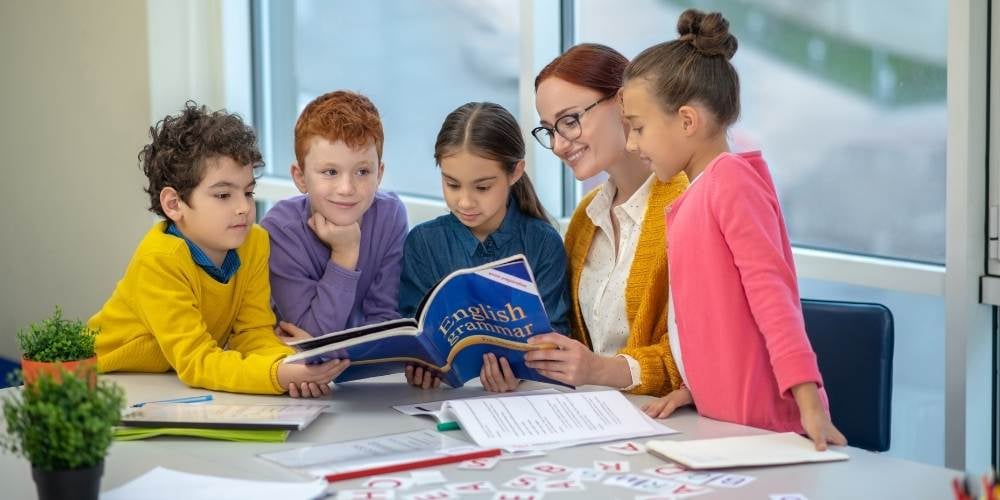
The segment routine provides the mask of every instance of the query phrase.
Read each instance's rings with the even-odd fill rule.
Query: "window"
[[[518,4],[500,0],[431,0],[416,2],[389,0],[348,1],[301,0],[285,2],[259,2],[254,5],[258,97],[256,108],[269,175],[288,178],[288,165],[294,161],[292,128],[301,109],[316,96],[335,89],[349,89],[368,95],[379,109],[385,132],[384,160],[386,165],[382,188],[402,194],[441,199],[441,188],[432,153],[438,130],[447,114],[465,102],[491,100],[518,116],[519,28]]]
[[[724,13],[741,45],[733,61],[741,77],[742,117],[729,134],[734,150],[762,149],[774,176],[794,245],[940,264],[945,260],[945,189],[947,2],[895,0],[874,3],[861,0],[828,0],[817,2],[776,2],[760,0],[633,1],[626,10],[612,0],[588,0],[575,2],[577,41],[606,43],[631,58],[645,47],[676,37],[676,19],[688,7]]]

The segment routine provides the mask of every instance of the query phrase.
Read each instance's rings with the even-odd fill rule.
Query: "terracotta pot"
[[[61,373],[63,369],[69,372],[76,373],[78,377],[87,379],[89,387],[93,388],[96,386],[97,368],[97,359],[96,356],[82,360],[59,362],[38,362],[21,357],[21,364],[25,385],[32,385],[42,373],[48,373],[57,383],[61,378]]]
[[[32,476],[35,483],[38,496],[40,500],[97,500],[99,496],[100,484],[104,469],[104,464],[103,460],[95,466],[77,469],[48,471],[32,467]]]

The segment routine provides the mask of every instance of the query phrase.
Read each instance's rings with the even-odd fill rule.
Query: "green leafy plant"
[[[119,423],[125,402],[124,391],[113,383],[102,380],[92,390],[87,382],[63,370],[60,381],[55,381],[49,374],[42,374],[34,384],[26,387],[17,394],[3,399],[3,411],[7,428],[5,434],[0,434],[0,448],[26,458],[35,468],[50,471],[84,468],[96,465],[104,459],[113,437],[113,427]]]
[[[17,336],[19,344],[25,358],[37,362],[73,361],[90,358],[95,355],[95,339],[98,332],[87,327],[85,323],[79,320],[70,320],[62,318],[62,312],[60,307],[56,306],[52,316],[40,322],[31,324],[28,329],[18,331]]]

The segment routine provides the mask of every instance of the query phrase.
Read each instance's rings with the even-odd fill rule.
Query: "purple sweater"
[[[360,223],[361,237],[357,271],[343,269],[330,261],[330,249],[313,232],[306,223],[311,213],[308,198],[304,195],[281,201],[268,211],[260,223],[269,233],[271,248],[269,265],[273,307],[278,318],[295,324],[315,336],[354,327],[398,318],[397,305],[403,246],[407,232],[407,220],[404,205],[394,193],[377,192],[371,206],[365,213]]]

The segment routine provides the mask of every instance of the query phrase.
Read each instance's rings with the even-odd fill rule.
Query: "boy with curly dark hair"
[[[188,102],[179,115],[168,116],[150,129],[151,140],[138,155],[149,184],[150,210],[165,218],[150,229],[137,248],[122,279],[102,309],[89,320],[89,327],[101,330],[96,343],[99,371],[165,372],[173,369],[186,385],[233,392],[276,394],[289,391],[292,397],[329,395],[329,383],[348,366],[343,360],[314,365],[282,364],[281,360],[293,351],[274,335],[275,317],[271,309],[268,273],[269,246],[267,232],[255,224],[254,170],[263,164],[254,131],[237,116]]]

